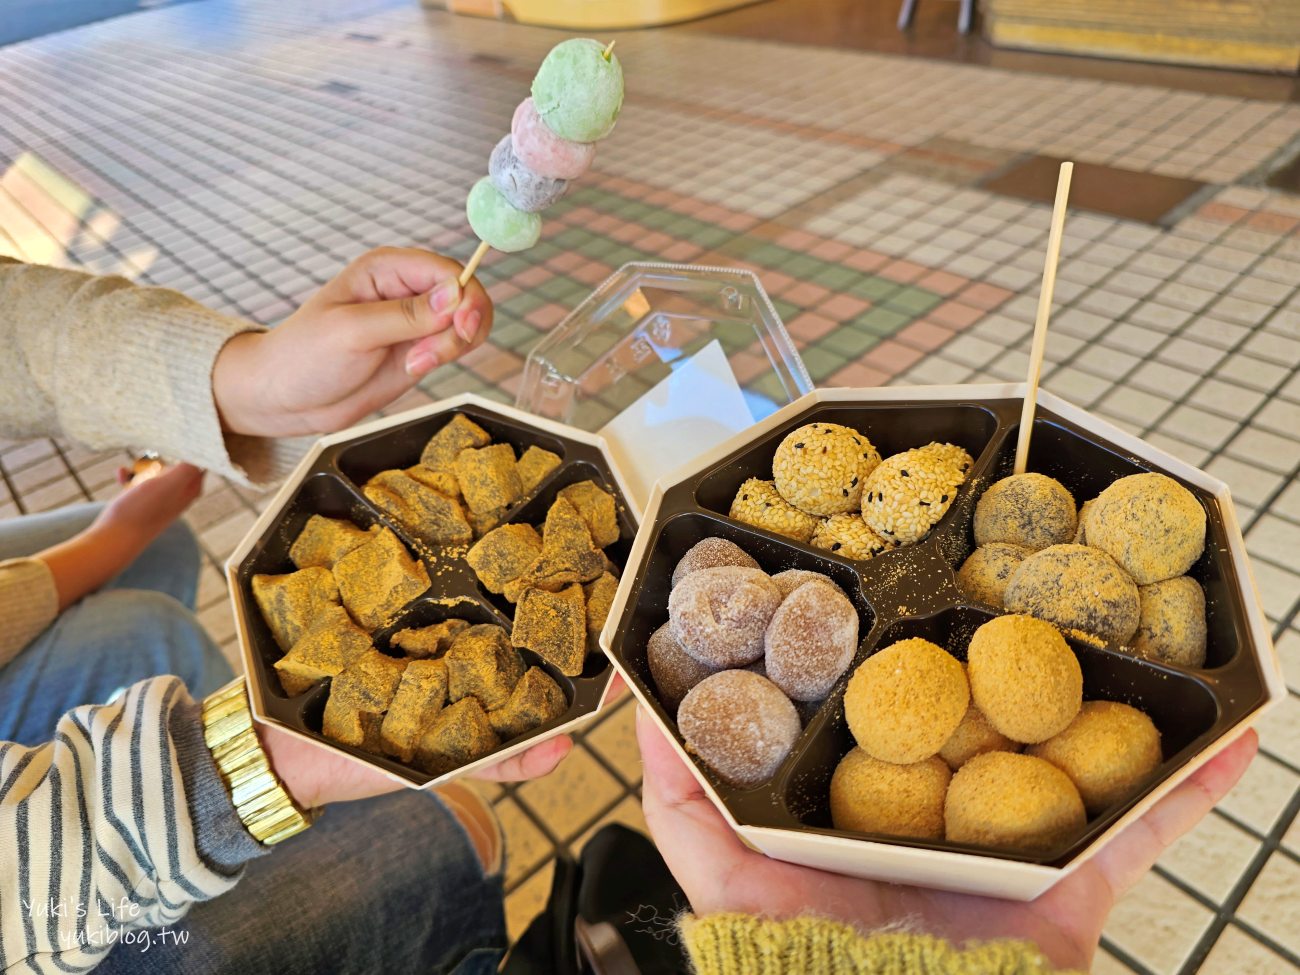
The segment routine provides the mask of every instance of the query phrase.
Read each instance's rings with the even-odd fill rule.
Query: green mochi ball
[[[624,87],[621,65],[615,55],[606,60],[603,47],[598,41],[582,38],[564,41],[552,49],[542,63],[533,82],[532,93],[535,109],[548,127],[561,138],[584,143],[594,142],[609,134],[616,122],[623,101]]]
[[[507,253],[525,250],[535,245],[540,237],[542,222],[539,214],[524,212],[514,207],[492,183],[490,177],[484,177],[475,184],[468,195],[466,206],[467,217],[475,234],[494,249]]]

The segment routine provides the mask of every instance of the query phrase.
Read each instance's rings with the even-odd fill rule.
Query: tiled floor
[[[980,189],[982,181],[1032,152],[1201,181],[1209,185],[1156,224],[1078,212],[1068,220],[1045,386],[1229,481],[1237,498],[1261,594],[1294,695],[1261,728],[1265,752],[1238,789],[1116,909],[1097,971],[1300,972],[1300,556],[1300,198],[1258,186],[1300,130],[1300,105],[1160,88],[669,31],[619,36],[630,92],[625,116],[589,178],[547,216],[544,242],[518,257],[493,256],[483,273],[499,309],[492,344],[434,375],[401,406],[468,389],[512,400],[526,350],[616,266],[636,258],[739,264],[759,271],[818,383],[859,385],[1019,379],[1024,372],[1049,214],[1045,206]],[[473,248],[460,208],[553,33],[449,17],[389,1],[297,5],[209,0],[106,22],[0,51],[0,252],[177,287],[221,310],[273,323],[359,251],[379,243],[430,245],[463,256]],[[545,898],[553,848],[580,844],[598,821],[639,822],[639,767],[626,703],[583,734],[580,748],[555,777],[519,787],[489,788],[511,838],[509,918],[517,931]],[[0,446],[0,517],[112,494],[116,457],[46,442]],[[203,623],[228,647],[233,631],[218,566],[251,523],[265,495],[212,479],[189,516],[210,558],[201,593]]]

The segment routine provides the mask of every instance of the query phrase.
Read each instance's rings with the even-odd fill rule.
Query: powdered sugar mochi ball
[[[493,183],[490,177],[484,177],[475,184],[467,197],[466,212],[471,228],[480,239],[498,251],[509,253],[525,250],[536,244],[540,236],[542,223],[539,214],[525,212],[513,206]]]
[[[763,655],[765,630],[782,600],[780,590],[761,569],[730,565],[698,570],[687,575],[672,589],[669,599],[669,614],[673,634],[688,653],[700,662],[715,668],[739,667],[751,663]]]
[[[766,675],[794,701],[814,701],[825,697],[850,664],[857,648],[859,625],[858,611],[838,587],[827,582],[811,581],[799,587],[781,602],[767,628],[764,639]]]
[[[741,788],[753,788],[771,779],[789,752],[800,731],[800,721],[794,706],[775,684],[761,676],[746,670],[726,670],[706,678],[689,691],[679,707],[677,715],[678,727],[688,749],[728,783]]]
[[[511,136],[505,136],[500,140],[490,156],[489,165],[489,174],[493,184],[513,207],[527,213],[539,213],[560,199],[567,190],[568,181],[540,176],[529,169],[513,152]]]
[[[624,98],[624,85],[621,64],[612,52],[606,55],[604,45],[587,37],[565,40],[550,51],[537,72],[532,85],[532,95],[536,111],[550,129],[561,138],[577,142],[594,142],[608,135],[616,123]]]
[[[527,98],[517,108],[512,119],[511,134],[512,148],[520,161],[538,176],[562,180],[576,180],[589,169],[594,159],[596,148],[594,143],[572,141],[558,136],[538,115],[532,98]]]

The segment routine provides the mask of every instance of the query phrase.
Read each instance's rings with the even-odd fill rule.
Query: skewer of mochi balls
[[[482,241],[461,278],[466,283],[489,247],[509,254],[535,246],[543,228],[540,214],[566,194],[571,181],[583,176],[593,162],[597,142],[610,134],[618,118],[625,93],[621,65],[612,52],[613,42],[606,47],[593,39],[579,38],[561,42],[546,55],[533,81],[530,95],[515,110],[510,133],[499,141],[489,158],[489,175],[479,180],[467,195],[466,212],[472,230]]]

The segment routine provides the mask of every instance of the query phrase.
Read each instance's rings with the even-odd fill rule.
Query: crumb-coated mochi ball
[[[673,634],[671,623],[665,623],[651,635],[646,648],[648,666],[658,692],[660,700],[670,714],[675,713],[682,700],[691,689],[707,677],[717,672],[717,668],[701,663],[685,651]]]
[[[1025,558],[1011,576],[1004,594],[1004,606],[1009,612],[1031,615],[1069,629],[1077,629],[1120,645],[1127,644],[1136,630],[1139,619],[1139,601],[1137,587],[1129,576],[1105,553],[1090,546],[1063,544],[1044,549]]]
[[[1201,667],[1205,664],[1207,644],[1206,602],[1204,592],[1197,581],[1186,575],[1139,587],[1140,619],[1131,647],[1136,653],[1167,663],[1188,667]]]
[[[1029,549],[1017,545],[999,542],[993,542],[981,545],[973,551],[956,573],[956,581],[959,589],[967,597],[1001,608],[1004,604],[1004,595],[1011,576],[1027,556],[1031,554]]]
[[[992,751],[1018,751],[1020,746],[995,728],[973,702],[968,708],[959,725],[939,752],[939,756],[954,772],[975,756]]]
[[[996,730],[1016,742],[1035,743],[1043,741],[1064,729],[1079,711],[1082,698],[1082,672],[1076,656],[1055,626],[1030,616],[1010,615],[995,618],[980,626],[972,636],[967,653],[967,673],[974,702]]]
[[[776,450],[772,467],[774,483],[781,496],[801,510],[815,515],[826,516],[859,509],[863,481],[880,461],[880,454],[863,434],[840,424],[816,422],[799,427],[786,436]]]
[[[688,574],[700,569],[728,566],[739,566],[758,569],[759,565],[755,559],[734,543],[720,537],[708,537],[693,545],[681,558],[674,569],[671,580],[671,585],[675,586]]]
[[[886,540],[869,527],[857,511],[829,516],[821,522],[810,540],[810,545],[844,557],[857,560],[866,560],[895,547],[895,543]]]
[[[860,748],[854,748],[844,756],[834,771],[830,785],[830,805],[833,824],[837,829],[927,839],[942,839],[944,835],[944,801],[951,774],[948,765],[936,755],[916,763],[902,765],[878,761]]]
[[[958,474],[944,456],[920,447],[890,456],[877,465],[866,481],[862,498],[862,516],[867,525],[888,541],[906,545],[920,541],[950,508],[965,474]]]
[[[859,623],[857,610],[838,587],[819,581],[812,581],[800,587],[783,599],[768,625],[764,638],[766,675],[794,701],[813,701],[823,699],[851,663],[857,647]]]
[[[729,516],[734,519],[805,543],[810,540],[819,523],[818,517],[798,509],[782,497],[772,481],[751,478],[742,483],[730,507]]]
[[[1146,585],[1185,574],[1201,555],[1205,545],[1206,517],[1204,509],[1193,493],[1168,476],[1157,473],[1144,473],[1117,479],[1097,497],[1089,513],[1087,544],[1105,551],[1140,585]]]
[[[677,712],[678,727],[688,749],[728,783],[741,788],[753,788],[770,780],[788,753],[800,731],[800,721],[794,706],[780,689],[768,679],[746,670],[726,670],[707,677],[688,692]]]
[[[1162,756],[1159,732],[1146,714],[1126,704],[1108,701],[1091,701],[1083,704],[1078,715],[1063,731],[1043,743],[1031,746],[1025,753],[1045,760],[1063,771],[1075,785],[1089,814],[1096,815],[1132,794],[1160,765]]]
[[[670,592],[669,614],[674,634],[687,652],[696,659],[715,668],[737,667],[749,664],[762,655],[765,631],[781,600],[780,590],[762,570],[738,566],[724,566],[699,570],[688,575]]]
[[[1064,845],[1086,826],[1086,813],[1081,797],[1068,776],[1044,760],[1027,755],[1005,752],[989,752],[972,759],[953,775],[945,801],[945,832],[947,841],[1026,853],[1047,853]]]
[[[797,589],[808,582],[820,581],[833,586],[843,592],[835,581],[829,576],[815,571],[799,569],[789,569],[772,575],[771,579],[781,592],[783,600]]]
[[[1075,534],[1072,540],[1073,544],[1080,545],[1084,545],[1088,544],[1086,538],[1086,521],[1091,511],[1095,499],[1091,499],[1080,505],[1077,518],[1077,522]]]
[[[904,765],[935,756],[960,723],[969,703],[969,689],[961,663],[940,647],[922,638],[902,640],[877,652],[857,667],[846,689],[844,700],[846,721],[857,742],[872,758]]]
[[[1052,545],[1071,542],[1076,530],[1077,516],[1074,498],[1066,488],[1055,479],[1038,473],[1028,472],[1007,477],[992,484],[980,497],[974,513],[973,529],[975,544],[979,546],[994,542],[1008,543],[1037,551]]]

